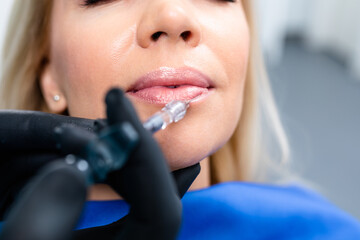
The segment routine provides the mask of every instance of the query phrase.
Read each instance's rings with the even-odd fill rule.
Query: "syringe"
[[[143,124],[144,128],[148,130],[152,133],[154,133],[160,130],[160,129],[164,129],[170,124],[174,122],[176,123],[177,122],[184,118],[184,117],[191,102],[192,102],[198,98],[200,96],[198,96],[193,99],[187,101],[175,100],[171,101],[170,103],[166,104],[164,108],[152,116]]]

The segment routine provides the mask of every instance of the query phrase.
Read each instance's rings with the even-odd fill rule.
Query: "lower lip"
[[[170,88],[161,86],[152,87],[143,89],[135,92],[128,92],[129,95],[135,97],[151,104],[162,104],[160,105],[166,104],[174,100],[188,101],[193,99],[201,95],[201,99],[208,94],[210,90],[208,88],[204,88],[195,86],[182,86],[175,88]]]

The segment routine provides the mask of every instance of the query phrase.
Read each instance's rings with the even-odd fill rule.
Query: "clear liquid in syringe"
[[[164,129],[170,124],[175,122],[175,123],[183,119],[191,102],[192,102],[198,99],[201,95],[187,101],[175,100],[165,105],[165,107],[160,111],[156,113],[152,116],[143,124],[144,128],[148,130],[152,133],[154,133],[162,129]]]

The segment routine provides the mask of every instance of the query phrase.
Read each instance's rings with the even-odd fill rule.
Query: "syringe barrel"
[[[162,110],[163,112],[167,112],[171,118],[173,120],[170,122],[177,122],[182,119],[185,115],[189,104],[185,102],[177,100],[176,100],[167,104]]]
[[[165,129],[168,125],[174,122],[177,122],[183,118],[189,105],[188,103],[177,100],[176,100],[169,103],[159,112],[155,114],[146,121],[143,126],[152,133],[154,133],[161,129]]]

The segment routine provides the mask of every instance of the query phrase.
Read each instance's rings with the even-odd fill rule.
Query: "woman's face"
[[[120,87],[125,91],[138,112],[140,119],[144,121],[170,101],[174,99],[189,99],[201,95],[197,101],[192,103],[184,119],[155,135],[170,165],[173,170],[191,165],[205,158],[222,146],[232,135],[241,114],[243,94],[249,51],[249,31],[241,1],[207,0],[68,0],[66,1],[54,1],[51,28],[51,40],[50,62],[41,81],[44,96],[60,94],[64,105],[72,116],[90,118],[105,118],[104,96],[111,87]],[[60,111],[52,99],[46,98],[52,111]]]

